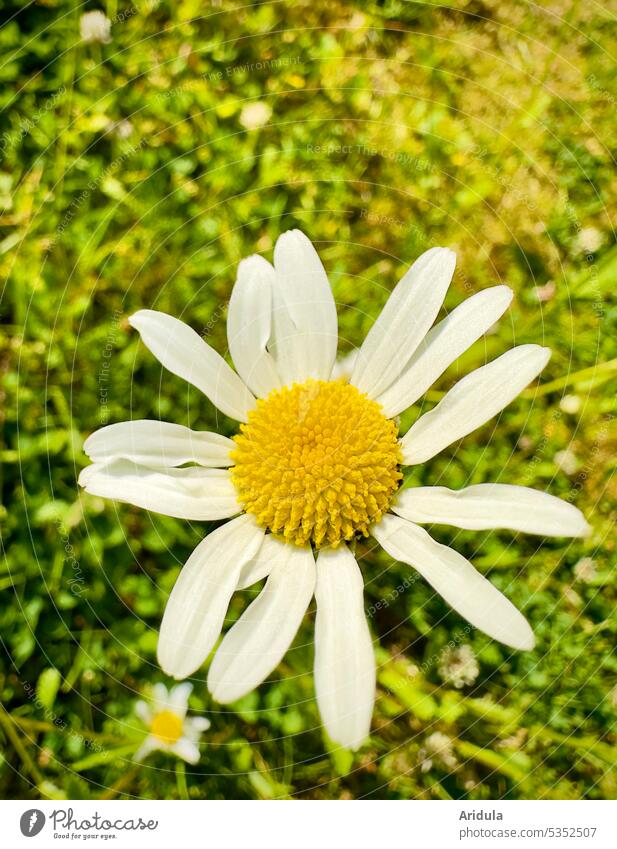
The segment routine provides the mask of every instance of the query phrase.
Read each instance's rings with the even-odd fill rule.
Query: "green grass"
[[[610,10],[576,0],[543,8],[486,1],[446,7],[398,0],[364,4],[264,3],[101,3],[113,23],[110,45],[79,43],[79,8],[58,0],[23,8],[8,2],[0,37],[0,272],[2,276],[2,515],[0,717],[0,790],[4,797],[269,798],[615,798],[617,671],[615,656],[615,392],[617,388],[617,253],[612,226],[617,190],[610,152],[616,88],[607,50],[617,27]],[[553,356],[541,379],[492,422],[413,473],[411,483],[457,486],[495,480],[540,488],[573,501],[594,525],[586,541],[548,540],[499,532],[474,534],[435,527],[435,537],[453,543],[524,611],[539,638],[534,653],[512,653],[469,627],[406,568],[370,546],[360,546],[371,628],[378,642],[379,690],[371,740],[356,756],[330,750],[320,730],[311,674],[313,611],[273,680],[230,709],[211,704],[200,669],[190,705],[212,717],[199,766],[182,769],[160,755],[137,767],[129,761],[139,736],[133,701],[163,676],[155,661],[156,638],[165,601],[183,561],[208,529],[82,495],[76,486],[84,438],[103,423],[155,416],[233,434],[234,424],[178,379],[164,372],[130,329],[126,317],[143,306],[166,310],[192,324],[219,352],[226,352],[225,313],[237,262],[256,250],[269,255],[279,233],[297,225],[317,243],[338,300],[342,352],[358,345],[405,267],[426,247],[448,244],[458,252],[458,267],[445,308],[491,284],[506,281],[517,293],[510,313],[442,378],[425,403],[433,403],[458,376],[520,342],[550,345]],[[481,667],[476,684],[458,690],[440,680],[437,659],[449,641],[472,643]],[[421,770],[426,738],[438,731],[450,737],[457,765]],[[242,109],[260,99],[273,111],[264,127],[246,130]],[[573,566],[584,557],[594,558],[595,574],[588,583],[578,579]],[[232,602],[235,618],[255,592],[246,590]],[[581,400],[576,414],[559,407],[567,394]]]

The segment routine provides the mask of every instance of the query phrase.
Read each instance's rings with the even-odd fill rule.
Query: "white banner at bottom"
[[[155,847],[207,846],[259,849],[334,849],[349,846],[360,849],[391,845],[401,849],[408,847],[525,847],[588,847],[612,849],[616,846],[617,801],[512,801],[484,802],[430,801],[301,801],[297,803],[282,801],[89,801],[53,802],[12,800],[0,802],[1,845],[41,847],[66,845]]]

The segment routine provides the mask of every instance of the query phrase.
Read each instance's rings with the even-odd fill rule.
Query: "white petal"
[[[140,464],[165,467],[175,467],[191,462],[197,463],[205,467],[227,467],[233,464],[228,453],[236,447],[232,440],[215,433],[194,431],[184,426],[155,420],[134,420],[114,424],[101,428],[86,439],[82,450],[94,461],[100,462],[124,458]]]
[[[271,348],[276,360],[279,373],[284,383],[302,382],[309,378],[329,380],[335,362],[338,337],[336,308],[325,270],[310,240],[297,229],[280,235],[274,249],[275,282],[273,306],[273,338]]]
[[[372,398],[378,398],[399,375],[433,323],[442,304],[454,270],[456,257],[452,251],[442,248],[432,248],[421,255],[398,283],[362,345],[350,382]]]
[[[350,379],[358,357],[359,349],[354,349],[347,354],[341,357],[337,358],[332,371],[331,379],[335,380],[343,378],[347,381]]]
[[[140,310],[128,319],[130,324],[139,331],[143,341],[158,360],[170,371],[198,388],[225,414],[239,421],[246,421],[248,411],[255,405],[255,399],[238,376],[218,353],[211,348],[194,330],[184,323],[164,313],[152,310]]]
[[[547,536],[579,537],[587,535],[591,530],[580,511],[571,504],[544,492],[520,486],[487,483],[472,486],[457,491],[442,487],[415,487],[406,489],[399,494],[391,508],[394,513],[412,522],[444,524],[471,530],[480,530],[500,528]]]
[[[374,701],[376,676],[374,652],[363,604],[363,578],[354,557],[346,546],[342,545],[335,549],[321,549],[317,561],[315,644],[315,683],[318,705],[324,725],[331,739],[346,748],[356,750],[369,734]]]
[[[185,721],[185,726],[187,733],[193,735],[198,739],[202,733],[210,728],[211,724],[210,720],[203,716],[188,716]]]
[[[169,692],[166,686],[161,682],[156,682],[152,688],[152,699],[153,713],[156,714],[167,709],[169,698]]]
[[[227,323],[227,336],[231,355],[240,376],[256,396],[265,397],[274,389],[280,387],[280,380],[274,359],[267,349],[271,337],[272,303],[275,273],[273,267],[261,256],[255,255],[241,261],[238,267],[237,277],[229,303]]]
[[[145,725],[149,726],[152,719],[152,711],[150,707],[146,702],[142,700],[138,700],[135,704],[135,712],[137,716]]]
[[[90,494],[132,504],[150,511],[177,518],[197,520],[212,520],[228,518],[237,514],[242,510],[236,499],[236,492],[227,469],[207,469],[200,467],[175,468],[164,470],[138,465],[127,460],[115,460],[107,464],[93,464],[85,468],[79,476],[79,484]]]
[[[515,649],[529,650],[534,647],[535,641],[532,630],[526,620],[508,599],[474,568],[472,564],[456,551],[433,540],[424,529],[392,514],[387,514],[372,530],[373,535],[384,549],[395,559],[413,566],[444,599],[454,609],[474,626],[491,637]]]
[[[192,683],[184,682],[172,688],[169,695],[168,709],[184,720],[187,712],[189,697],[192,691]]]
[[[463,302],[427,334],[413,355],[398,379],[377,399],[388,418],[394,417],[415,403],[432,385],[446,369],[497,321],[511,303],[513,292],[506,286],[497,286],[477,293]]]
[[[153,751],[161,749],[161,746],[158,740],[152,735],[148,735],[138,749],[133,757],[134,761],[142,761]]]
[[[251,586],[269,575],[273,567],[278,564],[286,562],[289,546],[281,542],[272,535],[268,533],[263,539],[262,545],[252,560],[243,566],[239,579],[237,589],[241,590]]]
[[[530,344],[513,348],[495,360],[476,370],[459,381],[431,411],[420,417],[401,440],[404,464],[411,465],[424,462],[437,454],[447,446],[478,428],[508,405],[544,368],[551,354],[549,349]]]
[[[225,636],[216,653],[208,674],[208,686],[214,698],[219,702],[230,703],[242,697],[263,682],[278,665],[294,639],[313,594],[315,586],[315,561],[311,550],[281,543],[281,547],[286,549],[286,558],[274,566],[263,589]]]
[[[166,673],[180,679],[192,674],[206,659],[219,636],[231,597],[236,588],[242,566],[252,558],[260,546],[264,532],[257,528],[251,516],[243,515],[220,527],[206,537],[197,547],[181,571],[167,603],[161,625],[157,654],[160,665]]]
[[[177,742],[169,746],[169,751],[189,763],[194,765],[199,761],[200,757],[199,749],[195,742],[192,741],[185,737],[181,737]]]

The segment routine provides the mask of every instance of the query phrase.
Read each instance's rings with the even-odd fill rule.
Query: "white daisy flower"
[[[200,757],[198,745],[201,734],[210,727],[210,722],[207,718],[199,716],[187,716],[188,700],[193,686],[185,682],[167,690],[164,684],[158,683],[153,688],[153,697],[151,705],[141,700],[136,703],[135,712],[150,731],[135,755],[135,760],[142,760],[155,750],[161,750],[175,755],[191,764],[196,764]]]
[[[309,239],[297,230],[281,235],[274,249],[274,266],[257,254],[241,262],[229,305],[227,327],[229,347],[237,373],[190,327],[161,311],[139,310],[129,321],[165,368],[199,388],[223,413],[243,423],[234,439],[158,421],[131,421],[107,426],[89,437],[83,448],[94,462],[79,475],[85,491],[172,516],[195,520],[229,520],[201,541],[180,573],[164,612],[158,648],[159,663],[167,673],[181,679],[195,672],[216,646],[233,592],[267,577],[266,586],[224,637],[210,667],[208,683],[215,700],[232,703],[263,682],[278,665],[293,640],[313,595],[316,599],[315,677],[318,705],[330,738],[346,747],[357,749],[368,735],[375,695],[375,664],[372,641],[364,611],[362,575],[349,544],[371,534],[391,556],[417,569],[444,599],[478,629],[511,647],[530,650],[535,642],[530,626],[512,604],[460,554],[433,540],[420,524],[435,523],[470,529],[504,528],[540,535],[583,536],[590,529],[577,508],[543,492],[505,484],[481,484],[455,491],[442,487],[413,486],[400,491],[401,467],[422,464],[499,413],[544,368],[551,352],[535,344],[519,345],[460,380],[432,410],[420,416],[403,437],[398,435],[397,415],[415,403],[441,374],[506,311],[513,294],[505,285],[487,289],[468,299],[432,328],[455,268],[454,253],[435,247],[422,255],[399,282],[359,350],[349,379],[332,380],[337,348],[337,311],[324,268]]]
[[[111,42],[111,21],[101,10],[94,10],[81,15],[79,22],[81,39],[86,43],[99,42],[97,43],[107,44]]]

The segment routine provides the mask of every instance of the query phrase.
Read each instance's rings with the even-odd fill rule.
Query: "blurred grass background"
[[[43,0],[27,5],[4,2],[0,42],[0,271],[2,278],[2,488],[0,792],[8,798],[615,798],[617,663],[615,656],[615,391],[617,387],[614,129],[616,71],[607,50],[616,34],[616,5],[560,0],[541,6],[475,0],[444,6],[401,0],[354,3],[114,2],[88,5]],[[377,646],[379,691],[371,740],[356,756],[330,750],[320,729],[312,682],[312,612],[274,678],[230,710],[209,702],[203,669],[195,677],[191,708],[211,715],[199,766],[182,768],[160,754],[138,767],[129,759],[141,731],[132,711],[136,696],[164,677],[155,663],[156,638],[167,594],[190,551],[208,529],[82,495],[76,486],[85,436],[104,423],[149,416],[232,434],[235,426],[180,380],[164,372],[129,329],[126,316],[143,306],[166,310],[187,321],[224,354],[226,306],[239,259],[257,250],[268,256],[279,233],[299,226],[315,241],[331,278],[339,308],[342,354],[359,344],[404,268],[425,248],[441,243],[457,250],[458,267],[445,309],[486,286],[507,282],[517,293],[511,310],[497,328],[450,369],[424,403],[430,406],[458,376],[518,343],[538,342],[554,349],[544,376],[495,421],[413,473],[412,483],[458,486],[493,480],[537,487],[573,501],[594,525],[590,540],[568,541],[433,528],[434,536],[457,547],[526,613],[539,639],[534,653],[514,653],[472,630],[419,579],[370,545],[361,548],[370,623]],[[111,19],[111,42],[85,44],[80,38],[80,15],[98,7]],[[471,645],[479,668],[461,688],[441,669],[460,645]],[[229,615],[235,619],[256,590],[238,593]]]

